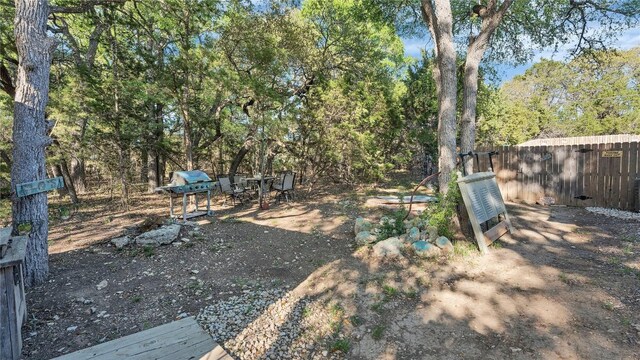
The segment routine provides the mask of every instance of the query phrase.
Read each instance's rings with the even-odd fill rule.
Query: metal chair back
[[[229,177],[218,177],[218,180],[220,187],[221,192],[229,194],[233,193],[231,182]]]
[[[282,190],[293,190],[295,179],[295,173],[286,173],[284,176],[282,186]]]

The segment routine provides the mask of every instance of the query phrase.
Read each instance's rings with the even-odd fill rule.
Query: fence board
[[[606,144],[580,144],[549,146],[545,145],[527,146],[503,146],[498,149],[499,155],[494,157],[494,169],[500,190],[506,200],[515,201],[536,202],[542,196],[554,197],[557,204],[577,206],[597,206],[617,208],[627,210],[633,210],[635,206],[634,193],[634,181],[640,174],[640,147],[638,142],[618,142]],[[488,156],[483,156],[476,164],[476,171],[485,171],[489,166]],[[603,157],[605,151],[622,151],[622,157]],[[590,199],[580,200],[581,196],[590,197]]]
[[[630,204],[630,196],[631,194],[627,191],[629,187],[629,159],[630,145],[632,144],[628,143],[622,143],[622,159],[620,162],[620,209],[627,210],[631,210],[633,207],[633,203]]]
[[[595,206],[596,202],[597,194],[597,170],[598,152],[597,145],[589,144],[587,149],[591,150],[587,155],[588,163],[589,181],[590,185],[588,189],[587,188],[588,193],[587,194],[590,198],[585,202],[584,206]]]
[[[623,161],[622,156],[620,157],[612,158],[612,165],[611,184],[612,188],[611,197],[612,202],[610,207],[619,209],[622,208],[621,203],[621,199],[620,195],[621,191],[622,173]],[[618,142],[612,145],[614,150],[618,150],[622,151],[622,143]]]
[[[640,164],[637,163],[640,161],[639,152],[640,154],[640,142],[634,142],[630,144],[629,159],[629,175],[628,194],[628,198],[634,200],[631,200],[629,205],[630,209],[636,209],[640,207],[636,202],[640,201],[634,194],[635,186],[634,188],[635,179],[639,177],[640,173]]]
[[[579,145],[574,148],[573,154],[576,158],[576,164],[577,170],[576,174],[577,178],[575,196],[578,197],[584,194],[585,180],[585,158],[584,153],[578,151],[584,147]],[[582,201],[574,197],[574,205],[578,205]]]

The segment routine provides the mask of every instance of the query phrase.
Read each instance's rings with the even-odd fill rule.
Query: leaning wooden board
[[[507,232],[513,232],[513,228],[510,221],[500,190],[497,184],[494,172],[480,172],[462,178],[457,181],[476,239],[479,249],[484,255],[488,250],[488,245]],[[497,217],[503,217],[503,220],[487,231],[483,233],[481,225],[486,222]]]
[[[124,359],[141,360],[149,360],[153,359],[162,360],[193,359],[228,360],[232,359],[221,347],[214,342],[210,335],[199,326],[193,317],[186,318],[104,343],[53,359],[56,360],[83,360],[87,359],[100,360]]]

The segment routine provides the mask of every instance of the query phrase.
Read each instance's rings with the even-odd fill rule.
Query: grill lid
[[[210,182],[211,180],[209,176],[204,172],[200,170],[194,170],[190,171],[180,171],[174,172],[172,178],[171,185],[175,186],[178,185],[185,185],[203,182]]]

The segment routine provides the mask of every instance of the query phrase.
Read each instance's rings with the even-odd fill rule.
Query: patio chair
[[[227,176],[218,176],[219,187],[222,194],[227,195],[224,198],[223,207],[226,203],[227,197],[231,197],[234,207],[236,199],[242,203],[243,201],[242,196],[244,192],[244,189],[239,188],[232,184],[230,178]]]
[[[284,196],[285,200],[288,202],[291,196],[291,200],[295,200],[295,191],[294,187],[296,174],[295,172],[287,172],[282,175],[281,180],[274,181],[273,188],[276,192],[276,203]]]

